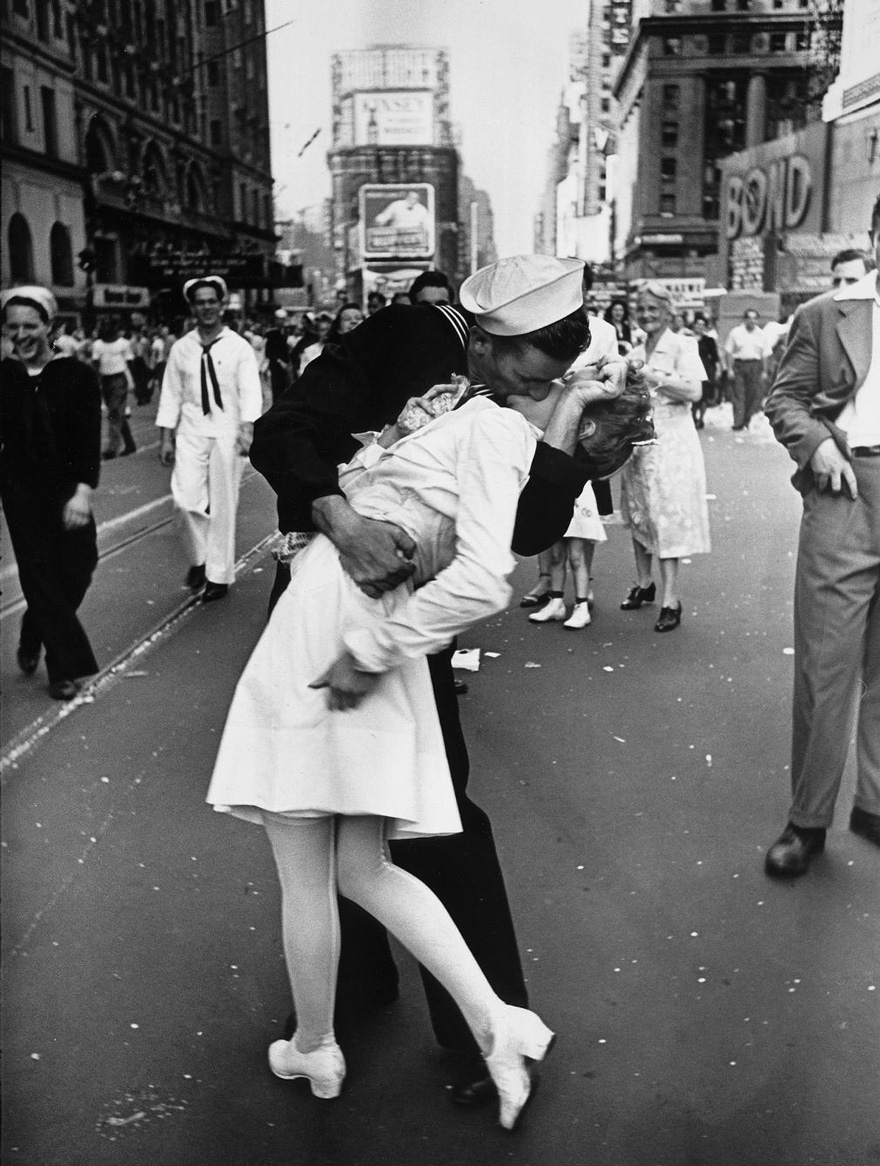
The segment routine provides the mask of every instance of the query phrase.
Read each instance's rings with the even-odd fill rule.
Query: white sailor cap
[[[583,306],[583,282],[584,264],[582,260],[541,255],[516,255],[478,270],[461,284],[459,296],[461,305],[474,314],[477,323],[488,333],[501,336],[515,336],[530,333],[566,317]]]
[[[191,279],[185,282],[183,286],[183,296],[189,302],[199,286],[211,286],[215,287],[221,300],[227,299],[228,293],[227,285],[224,279],[218,275],[206,275],[197,278]]]
[[[4,289],[0,295],[0,310],[5,309],[10,300],[22,301],[32,305],[45,315],[49,324],[57,316],[58,306],[55,297],[49,289],[39,285],[24,285]]]

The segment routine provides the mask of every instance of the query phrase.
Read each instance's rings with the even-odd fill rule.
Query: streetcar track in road
[[[113,686],[117,680],[124,676],[134,662],[139,660],[178,628],[189,614],[201,605],[201,597],[197,594],[188,594],[173,610],[154,625],[148,632],[126,648],[107,666],[85,685],[74,699],[52,707],[19,732],[0,753],[0,786],[5,786],[20,760],[65,719],[83,707],[91,704]],[[235,564],[235,579],[268,549],[277,535],[273,532],[263,538],[240,557]]]
[[[172,495],[168,493],[137,508],[102,522],[97,529],[98,538],[120,526],[127,525],[172,502]],[[130,546],[171,523],[174,519],[173,513],[155,523],[141,528],[117,542],[99,551],[99,563],[111,558]],[[15,596],[5,603],[0,602],[0,621],[24,610],[26,602],[23,596]],[[13,563],[0,571],[0,584],[6,586],[18,577],[17,564]],[[242,488],[256,476],[256,471],[249,467],[242,478]]]

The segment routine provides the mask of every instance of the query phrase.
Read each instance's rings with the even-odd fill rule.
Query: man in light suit
[[[796,312],[779,370],[765,409],[775,433],[799,467],[792,481],[802,494],[804,507],[798,553],[794,609],[795,663],[791,773],[793,800],[786,829],[766,854],[766,873],[786,878],[806,873],[813,857],[824,849],[826,829],[830,824],[849,746],[858,687],[857,786],[849,828],[880,848],[880,274],[873,271],[855,283],[812,300]],[[870,235],[875,258],[880,268],[880,196],[873,207]]]

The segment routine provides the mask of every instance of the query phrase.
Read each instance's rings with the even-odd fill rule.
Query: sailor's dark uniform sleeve
[[[588,480],[587,472],[570,456],[555,448],[539,443],[532,462],[529,478],[521,494],[513,533],[512,550],[521,556],[533,556],[547,549],[562,538],[572,519],[574,503]]]

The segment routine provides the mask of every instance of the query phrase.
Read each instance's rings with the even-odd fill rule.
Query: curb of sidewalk
[[[126,673],[132,664],[148,654],[154,646],[178,628],[187,615],[201,604],[201,596],[190,594],[152,627],[142,638],[122,652],[84,686],[73,700],[63,703],[43,714],[19,732],[0,753],[0,787],[5,786],[20,759],[33,748],[62,721],[84,706],[92,703]],[[276,537],[276,532],[271,532],[237,560],[235,567],[236,578],[267,550]]]

